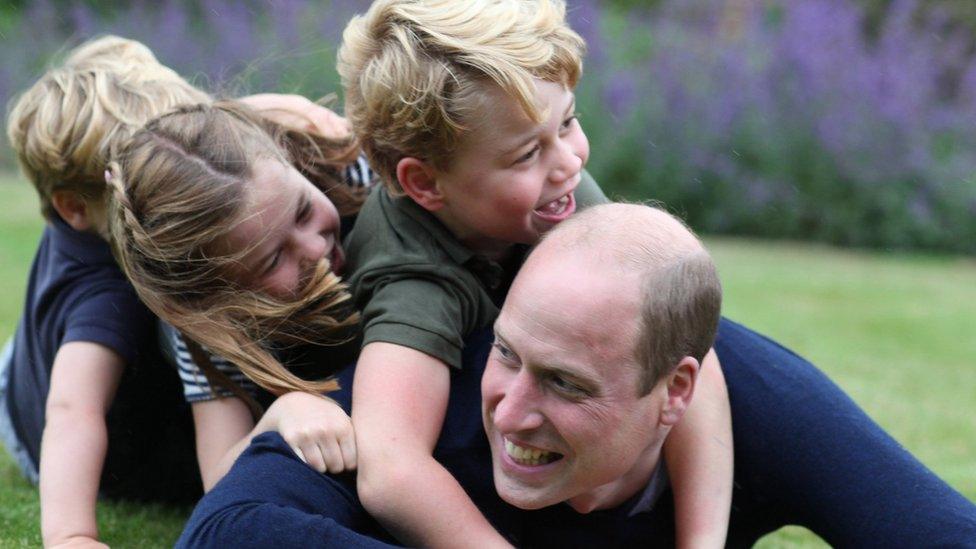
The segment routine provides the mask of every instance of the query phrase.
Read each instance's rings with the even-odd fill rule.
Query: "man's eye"
[[[584,396],[588,393],[584,389],[560,376],[555,375],[549,378],[550,384],[557,390],[562,393],[573,396]]]
[[[503,344],[496,341],[492,345],[495,351],[501,359],[507,362],[516,362],[517,358],[514,352],[509,349]]]

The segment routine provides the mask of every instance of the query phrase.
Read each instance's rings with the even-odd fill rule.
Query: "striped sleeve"
[[[200,367],[194,360],[181,334],[177,330],[173,329],[167,331],[175,360],[183,387],[185,400],[190,403],[199,402],[234,396],[230,390],[222,387],[212,387]],[[257,393],[256,385],[241,372],[235,365],[220,357],[208,352],[211,365],[254,397]]]
[[[371,169],[365,156],[360,154],[355,161],[346,167],[345,174],[346,183],[351,187],[356,188],[371,188],[377,181],[377,176]]]

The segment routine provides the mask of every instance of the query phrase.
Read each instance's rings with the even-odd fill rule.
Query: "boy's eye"
[[[530,151],[523,155],[518,158],[515,162],[515,164],[518,164],[526,162],[532,159],[540,149],[539,145],[535,145]]]
[[[578,114],[574,113],[574,114],[563,121],[561,127],[564,129],[568,129],[573,123],[573,122],[578,120]]]

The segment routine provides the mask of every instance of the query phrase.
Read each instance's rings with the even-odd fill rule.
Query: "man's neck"
[[[651,480],[660,460],[660,446],[653,452],[637,462],[633,468],[623,475],[611,482],[598,487],[591,491],[569,499],[566,503],[579,513],[585,514],[590,512],[618,507],[646,487]]]

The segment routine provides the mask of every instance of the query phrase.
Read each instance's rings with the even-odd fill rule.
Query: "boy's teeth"
[[[567,194],[560,198],[544,205],[537,210],[541,212],[555,215],[562,214],[569,202],[569,195]]]
[[[506,452],[516,463],[534,466],[547,464],[557,459],[558,454],[551,452],[540,450],[534,450],[518,446],[506,439],[505,442],[505,448]]]

